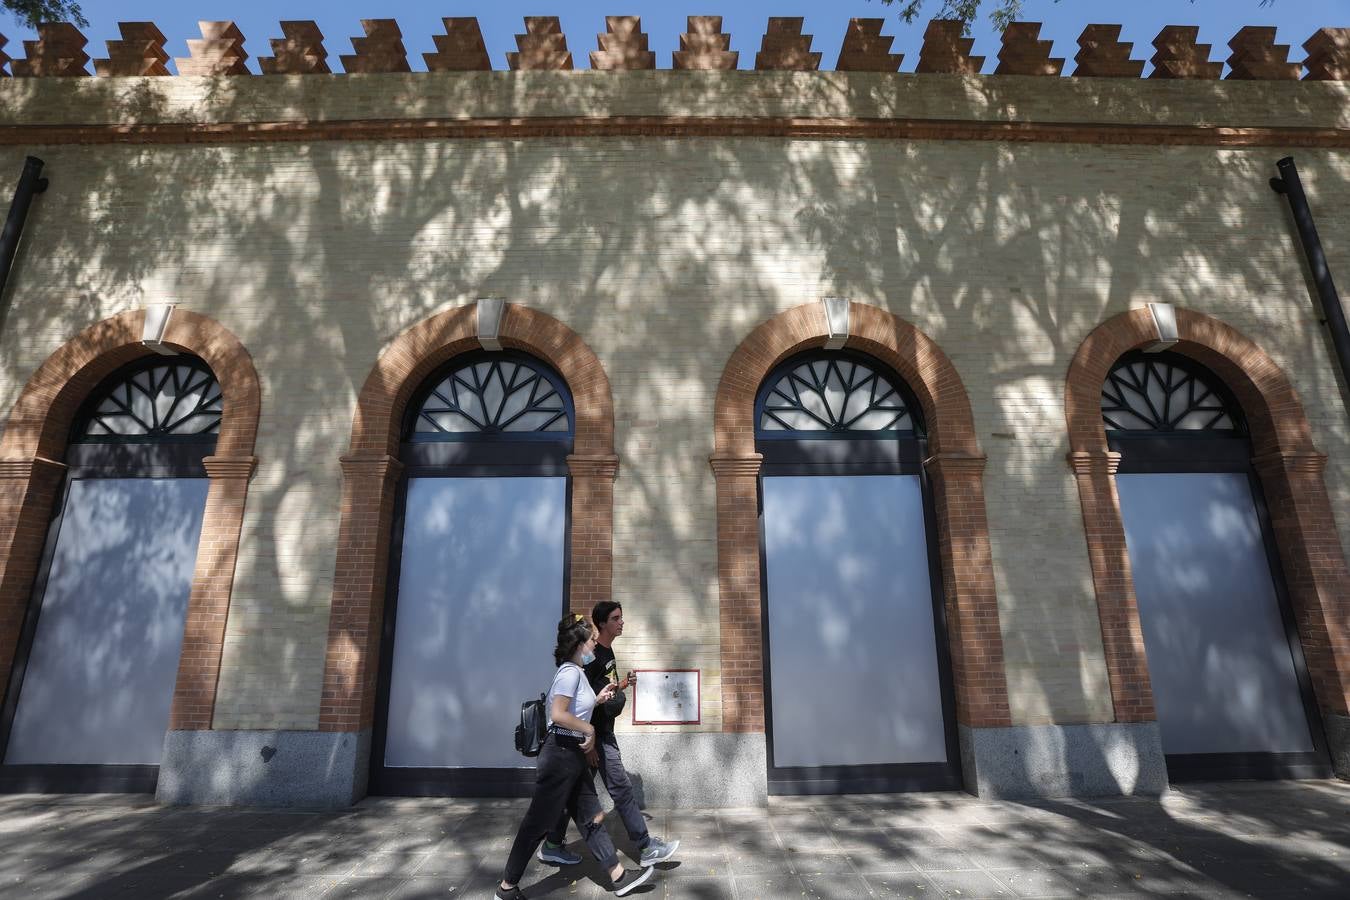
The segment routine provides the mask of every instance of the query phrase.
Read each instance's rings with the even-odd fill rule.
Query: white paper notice
[[[633,716],[635,724],[654,723],[698,723],[700,719],[699,671],[651,671],[638,671]]]

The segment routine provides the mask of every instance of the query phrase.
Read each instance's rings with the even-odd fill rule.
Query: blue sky
[[[331,67],[340,72],[339,54],[352,53],[350,37],[362,35],[361,17],[396,18],[401,28],[413,70],[425,70],[421,54],[435,50],[431,35],[443,32],[442,16],[477,16],[495,69],[506,69],[505,52],[515,49],[514,35],[523,31],[524,15],[559,15],[577,68],[587,68],[606,14],[640,15],[659,68],[669,68],[688,14],[721,14],[743,69],[752,68],[768,16],[804,16],[804,31],[814,36],[813,49],[823,52],[822,68],[833,69],[848,20],[852,17],[879,17],[888,20],[883,32],[897,37],[892,51],[906,54],[901,71],[914,71],[925,22],[941,7],[941,0],[927,0],[924,19],[908,26],[899,19],[896,7],[866,0],[792,0],[670,3],[647,0],[608,0],[604,3],[542,0],[431,4],[400,0],[333,0],[321,3],[310,0],[120,0],[116,3],[84,2],[90,57],[107,57],[104,41],[118,38],[117,21],[150,20],[169,38],[166,47],[172,57],[187,56],[186,39],[200,36],[196,20],[233,19],[245,36],[250,69],[257,72],[256,56],[272,56],[268,39],[281,37],[280,19],[313,19],[324,33]],[[1087,23],[1100,22],[1123,24],[1123,40],[1135,42],[1133,57],[1147,60],[1152,54],[1151,40],[1165,24],[1200,25],[1201,42],[1213,44],[1212,59],[1227,59],[1227,41],[1243,25],[1277,25],[1279,42],[1292,45],[1290,61],[1303,59],[1302,43],[1319,27],[1350,27],[1350,0],[1277,0],[1263,8],[1258,0],[1131,0],[1127,3],[1107,3],[1096,0],[1026,0],[1022,20],[1043,22],[1042,37],[1054,40],[1054,55],[1067,58],[1066,74],[1072,72],[1077,37]],[[974,31],[975,53],[986,56],[986,73],[994,68],[1000,40],[983,20]],[[23,56],[21,41],[36,36],[10,18],[0,15],[0,31],[11,40],[5,50],[12,56]]]

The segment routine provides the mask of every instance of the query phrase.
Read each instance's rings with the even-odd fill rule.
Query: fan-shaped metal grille
[[[1133,359],[1119,362],[1108,375],[1102,391],[1102,413],[1105,426],[1108,431],[1203,432],[1236,432],[1240,420],[1213,381],[1191,367],[1183,367],[1163,358]]]
[[[203,363],[166,361],[138,368],[98,392],[88,405],[74,437],[75,441],[135,440],[210,435],[218,432],[222,414],[222,393],[213,373]]]
[[[842,357],[813,360],[798,365],[779,377],[764,397],[759,422],[760,432],[883,432],[914,431],[915,425],[903,396],[889,379],[863,363]]]
[[[571,431],[568,405],[558,386],[540,370],[519,359],[493,359],[469,363],[449,373],[428,394],[416,416],[413,433],[420,436],[445,435],[554,433],[565,434]]]

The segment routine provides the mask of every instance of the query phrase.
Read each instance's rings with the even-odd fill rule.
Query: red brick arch
[[[66,440],[79,406],[99,382],[119,367],[152,352],[140,342],[145,311],[133,309],[89,326],[48,357],[30,378],[10,414],[0,446],[0,695],[5,689],[24,615],[30,599],[49,520],[63,483]],[[170,719],[170,729],[204,730],[210,728],[249,478],[256,462],[253,453],[261,405],[261,385],[249,354],[235,335],[211,318],[183,309],[173,310],[163,342],[201,358],[211,368],[222,388],[223,412],[215,453],[204,462],[210,480]]]
[[[478,348],[476,307],[469,304],[434,315],[400,334],[380,357],[359,393],[349,453],[341,459],[344,478],[338,549],[320,715],[320,730],[356,732],[372,727],[380,640],[396,487],[402,466],[397,458],[403,414],[412,394],[435,369],[458,354]],[[575,416],[574,452],[567,460],[572,480],[570,603],[579,612],[610,596],[612,573],[613,482],[619,466],[613,448],[614,415],[609,381],[597,356],[576,333],[555,318],[521,305],[507,303],[499,329],[501,345],[529,353],[555,367],[572,393]]]
[[[1315,694],[1323,711],[1344,716],[1350,703],[1350,578],[1322,475],[1327,457],[1315,448],[1304,409],[1285,373],[1259,346],[1237,330],[1215,318],[1179,307],[1176,314],[1180,342],[1172,349],[1196,360],[1219,376],[1234,393],[1249,423],[1254,464],[1259,473]],[[1142,308],[1115,316],[1100,325],[1083,341],[1069,368],[1066,390],[1066,416],[1071,447],[1070,462],[1076,472],[1117,722],[1136,722],[1157,719],[1114,477],[1120,455],[1109,450],[1101,416],[1101,390],[1111,366],[1126,352],[1158,340],[1150,311]]]
[[[850,334],[844,346],[875,357],[900,373],[919,400],[929,432],[930,457],[924,464],[932,480],[959,723],[974,727],[1010,725],[1003,651],[982,480],[985,458],[978,445],[969,400],[956,369],[937,344],[909,323],[878,307],[850,303]],[[727,363],[717,391],[714,417],[715,451],[710,461],[717,477],[718,555],[724,731],[753,732],[764,731],[764,707],[757,481],[762,457],[755,451],[753,407],[761,383],[775,366],[796,353],[823,346],[829,333],[822,306],[813,302],[786,311],[759,325],[737,348]]]

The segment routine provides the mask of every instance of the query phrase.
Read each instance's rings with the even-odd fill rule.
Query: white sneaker
[[[647,846],[640,853],[640,865],[644,867],[650,867],[670,859],[676,852],[680,843],[679,839],[669,842],[665,842],[652,835]]]

